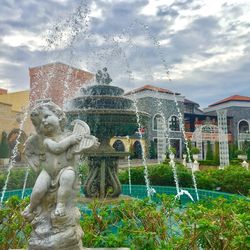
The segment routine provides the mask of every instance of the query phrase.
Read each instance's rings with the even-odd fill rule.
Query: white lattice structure
[[[203,148],[203,144],[206,144],[207,140],[213,143],[215,142],[219,142],[220,162],[220,167],[223,168],[228,165],[229,165],[229,159],[228,140],[227,125],[226,114],[226,110],[222,110],[222,112],[219,111],[218,116],[218,126],[210,124],[200,125],[197,126],[195,132],[194,132],[192,137],[192,141],[196,143],[196,147],[200,149],[199,159],[203,159],[203,154],[202,156]]]
[[[219,132],[218,126],[211,124],[207,124],[203,125],[197,125],[192,137],[192,141],[196,143],[196,147],[200,149],[199,158],[200,160],[203,159],[203,154],[202,156],[203,148],[203,142],[205,143],[208,141],[214,143],[219,140],[218,136]]]
[[[229,165],[229,155],[228,142],[228,138],[227,133],[228,135],[227,122],[227,110],[225,109],[221,110],[217,110],[218,123],[219,133],[219,141],[220,159],[220,167],[223,168],[228,165]]]
[[[165,159],[166,155],[166,124],[162,118],[157,118],[157,147],[158,163],[162,162]]]

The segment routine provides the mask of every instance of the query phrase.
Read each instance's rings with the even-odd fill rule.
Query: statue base
[[[83,250],[82,244],[82,240],[83,232],[81,228],[79,223],[80,219],[80,212],[78,208],[73,206],[76,203],[66,205],[65,215],[59,216],[55,215],[56,202],[56,192],[52,192],[47,194],[41,204],[34,213],[34,216],[31,220],[31,224],[33,228],[30,238],[28,246],[28,250]]]

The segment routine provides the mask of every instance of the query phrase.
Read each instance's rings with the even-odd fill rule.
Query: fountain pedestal
[[[88,157],[89,174],[83,186],[84,190],[84,193],[87,198],[97,198],[101,199],[112,198],[117,198],[121,193],[121,185],[118,176],[118,159],[129,155],[129,153],[123,152],[117,152],[109,145],[109,141],[107,138],[102,140],[99,148],[97,152],[92,152],[90,151],[84,154]]]

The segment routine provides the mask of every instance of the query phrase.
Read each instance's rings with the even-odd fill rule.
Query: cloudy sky
[[[220,99],[236,94],[250,96],[250,0],[129,0],[125,1],[115,0],[24,0],[0,0],[0,87],[15,91],[29,89],[29,81],[28,68],[56,61],[63,62],[94,73],[102,67],[107,66],[114,84],[122,87],[127,90],[149,84],[179,92],[204,107]]]

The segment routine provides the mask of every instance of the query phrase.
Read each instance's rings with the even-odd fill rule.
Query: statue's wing
[[[37,135],[31,135],[27,140],[25,143],[24,154],[27,162],[29,166],[33,168],[36,171],[40,170],[39,169],[41,157],[45,156],[44,155],[41,137]]]

